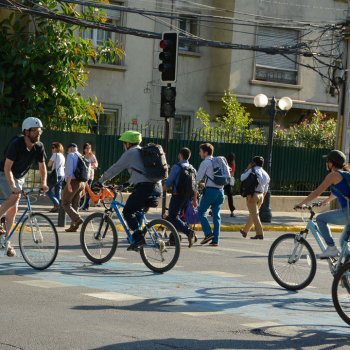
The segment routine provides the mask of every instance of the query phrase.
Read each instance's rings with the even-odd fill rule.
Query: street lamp
[[[293,104],[292,100],[288,97],[284,97],[277,101],[274,95],[271,100],[271,104],[267,107],[267,111],[270,117],[269,122],[269,133],[268,142],[267,161],[267,165],[266,169],[271,177],[272,159],[273,133],[274,126],[275,120],[277,113],[282,112],[286,112],[291,109]],[[270,189],[265,197],[263,204],[260,209],[259,215],[262,222],[271,222],[272,217],[270,205]],[[268,97],[263,94],[258,94],[254,99],[254,106],[263,108],[268,105]]]

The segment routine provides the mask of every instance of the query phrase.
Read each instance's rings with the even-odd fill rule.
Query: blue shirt
[[[78,158],[78,154],[77,152],[68,153],[68,154],[66,158],[65,169],[65,180],[67,180],[69,176],[70,177],[73,179],[75,179],[74,172],[77,166]]]
[[[335,185],[332,185],[331,188],[331,193],[336,196],[341,208],[346,208],[347,206],[347,200],[343,197],[345,196],[348,198],[350,198],[350,192],[349,188],[345,179],[343,177],[342,181],[341,181]],[[335,187],[337,190],[332,189],[332,187]],[[340,193],[338,192],[339,190],[340,192]]]
[[[166,186],[168,187],[172,186],[172,192],[175,193],[177,192],[176,185],[178,181],[178,178],[180,174],[181,170],[180,166],[183,167],[189,166],[189,164],[188,160],[183,160],[179,162],[172,167],[168,177],[165,183]]]

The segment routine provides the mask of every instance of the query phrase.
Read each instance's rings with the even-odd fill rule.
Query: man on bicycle
[[[157,206],[159,198],[162,192],[161,181],[155,183],[151,181],[146,177],[146,173],[141,154],[141,149],[140,145],[142,141],[142,136],[138,131],[130,130],[125,132],[120,136],[119,140],[123,142],[123,146],[125,151],[116,163],[112,165],[109,169],[105,171],[101,178],[99,179],[99,183],[102,183],[111,179],[116,176],[124,170],[127,169],[130,174],[129,182],[134,185],[134,190],[126,202],[123,211],[123,215],[129,227],[133,231],[133,243],[126,249],[138,251],[145,242],[143,233],[140,228],[141,223],[137,214],[140,211],[152,206]]]
[[[23,135],[13,138],[5,150],[4,159],[0,161],[0,189],[3,195],[6,199],[2,204],[0,208],[0,219],[5,222],[4,228],[0,228],[0,235],[7,235],[13,225],[17,211],[22,188],[25,181],[25,176],[34,162],[38,162],[39,166],[39,171],[41,179],[41,188],[46,193],[48,189],[46,182],[47,174],[45,162],[46,156],[44,146],[40,141],[40,136],[42,132],[43,125],[40,119],[33,117],[27,117],[22,124],[22,131]],[[11,257],[16,255],[15,251],[8,241],[7,248],[7,255]]]

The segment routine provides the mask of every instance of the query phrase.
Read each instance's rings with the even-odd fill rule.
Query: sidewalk
[[[278,212],[272,211],[272,219],[271,223],[262,223],[264,231],[274,231],[297,232],[305,228],[306,223],[303,223],[302,216],[306,221],[308,218],[308,212],[302,212],[298,211],[294,212]],[[230,211],[222,209],[221,214],[221,231],[238,231],[245,225],[248,215],[248,210],[235,210],[235,217],[231,218],[230,215]],[[50,216],[56,226],[57,224],[57,214],[48,213],[48,211],[52,206],[48,198],[42,197],[40,200],[32,205],[34,211],[42,212]],[[148,219],[155,219],[161,217],[161,206],[157,208],[151,208],[147,215]],[[83,218],[94,212],[101,212],[105,209],[102,207],[95,207],[91,206],[89,212],[82,212]],[[343,228],[342,226],[331,226],[332,232],[341,232]],[[70,225],[70,219],[66,215],[66,225]],[[200,230],[200,225],[196,225],[196,230]],[[208,216],[210,223],[212,217]]]

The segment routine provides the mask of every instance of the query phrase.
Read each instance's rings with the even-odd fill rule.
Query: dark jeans
[[[58,176],[58,182],[55,186],[51,187],[49,187],[49,189],[47,193],[47,195],[51,200],[55,206],[59,206],[61,199],[61,194],[64,177],[62,176]]]
[[[157,183],[143,182],[136,185],[133,192],[129,197],[125,204],[123,211],[123,216],[129,227],[133,231],[138,230],[141,224],[142,224],[141,219],[137,212],[147,209],[151,206],[150,203],[155,204],[155,202],[159,201],[159,197],[161,196],[162,190],[161,186]]]
[[[189,200],[189,198],[184,196],[179,195],[175,195],[173,194],[170,200],[168,215],[168,219],[175,227],[179,232],[182,232],[188,235],[190,231],[190,229],[186,223],[181,220],[179,214],[180,216],[181,211],[185,208]]]
[[[231,185],[229,184],[224,186],[224,192],[227,197],[229,208],[232,213],[235,209],[235,207],[233,203],[233,190]]]
[[[81,209],[87,209],[89,208],[90,200],[90,196],[87,190],[85,193],[86,197],[86,201],[84,207]],[[91,179],[90,178],[87,182],[90,187],[91,187],[91,185],[93,180]]]

